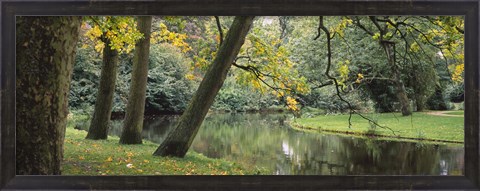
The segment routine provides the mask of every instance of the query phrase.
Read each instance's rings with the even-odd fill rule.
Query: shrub
[[[192,62],[182,54],[179,49],[168,44],[153,45],[150,52],[149,69],[146,105],[146,111],[153,112],[162,112],[166,111],[171,112],[180,112],[184,110],[192,96],[193,93],[196,89],[193,81],[186,79],[185,76],[188,70],[188,65]]]
[[[148,80],[146,96],[146,113],[173,112],[180,112],[184,110],[193,92],[193,82],[188,80],[184,77],[187,71],[190,60],[185,57],[177,48],[167,44],[152,45],[150,50]],[[82,110],[93,111],[93,107],[96,99],[100,77],[102,60],[100,54],[95,52],[92,47],[79,47],[77,53],[70,91],[69,104],[70,110]],[[112,110],[114,112],[124,112],[128,98],[128,93],[130,84],[133,59],[133,53],[120,55],[119,64]]]

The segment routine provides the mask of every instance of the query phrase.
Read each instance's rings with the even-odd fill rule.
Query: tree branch
[[[334,82],[336,90],[336,94],[337,96],[340,100],[348,105],[350,111],[349,114],[349,118],[348,120],[349,124],[349,128],[351,128],[352,124],[351,122],[352,114],[356,114],[372,123],[377,126],[382,128],[389,129],[395,136],[395,132],[390,128],[386,126],[383,126],[372,120],[355,111],[350,103],[343,98],[340,93],[339,84],[336,78],[332,76],[329,74],[331,66],[331,54],[332,56],[331,49],[331,42],[330,33],[328,29],[325,26],[323,22],[323,16],[320,16],[319,29],[326,33],[327,45],[327,68],[325,72],[325,75]],[[321,35],[316,35],[319,36]]]
[[[365,26],[360,23],[360,19],[357,17],[355,17],[355,21],[357,21],[354,23],[369,35],[372,36],[374,36],[374,33],[368,30],[368,28],[367,30]]]
[[[327,81],[327,82],[319,84],[319,85],[312,87],[309,88],[312,90],[313,90],[325,87],[331,85],[335,84],[334,83],[333,81]]]
[[[214,16],[216,21],[217,28],[219,32],[220,38],[220,46],[222,45],[223,41],[223,29],[222,29],[220,21],[219,16]]]
[[[101,26],[99,22],[93,17],[95,16],[89,16],[89,17],[94,23],[100,27]]]

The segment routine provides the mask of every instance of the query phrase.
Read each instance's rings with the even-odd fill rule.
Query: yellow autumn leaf
[[[185,78],[187,78],[189,80],[194,80],[195,78],[196,77],[192,74],[185,74]]]
[[[104,51],[103,50],[105,45],[103,42],[99,42],[99,43],[95,45],[95,50],[100,53]]]
[[[94,26],[91,30],[90,34],[94,37],[100,37],[102,34],[102,32],[99,26]]]
[[[286,100],[288,109],[289,109],[293,111],[297,111],[300,109],[297,106],[298,102],[293,98],[289,96],[287,96]]]
[[[463,80],[462,74],[464,73],[464,64],[460,64],[456,66],[455,65],[455,70],[453,72],[452,76],[452,80],[457,83],[461,83]]]
[[[364,78],[363,74],[359,73],[357,75],[358,79],[363,79]]]

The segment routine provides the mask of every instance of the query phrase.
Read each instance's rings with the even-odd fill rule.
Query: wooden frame
[[[479,57],[479,0],[317,0],[161,0],[119,0],[74,0],[31,0],[27,1],[13,0],[2,0],[0,4],[1,11],[0,68],[1,87],[0,97],[1,101],[0,118],[0,189],[7,189],[150,189],[167,190],[301,190],[324,189],[328,190],[339,189],[455,189],[463,190],[478,189],[480,180],[479,121],[480,76]],[[260,15],[294,15],[298,16],[317,15],[460,15],[465,17],[465,176],[299,176],[23,176],[15,175],[15,17],[20,15]]]

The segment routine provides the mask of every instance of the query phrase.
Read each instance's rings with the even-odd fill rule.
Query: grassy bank
[[[77,116],[70,119],[66,132],[64,150],[63,175],[197,175],[230,175],[253,174],[262,174],[269,173],[264,169],[259,169],[255,167],[247,168],[234,163],[220,159],[212,159],[195,152],[188,152],[185,158],[165,157],[155,157],[151,155],[159,145],[145,140],[143,145],[122,145],[118,144],[119,138],[110,136],[107,140],[94,141],[85,139],[87,132],[74,129],[75,122],[79,121],[86,116]]]
[[[341,115],[319,116],[311,118],[305,118],[297,119],[290,124],[297,130],[316,131],[321,131],[333,133],[338,133],[365,136],[374,136],[394,138],[414,140],[420,140],[459,143],[464,142],[464,126],[463,117],[439,116],[435,116],[420,112],[416,112],[411,116],[404,117],[398,113],[365,114],[365,116],[375,120],[379,125],[386,126],[392,130],[384,128],[378,127],[357,115],[352,115],[352,126],[350,129],[348,122],[349,115]]]

